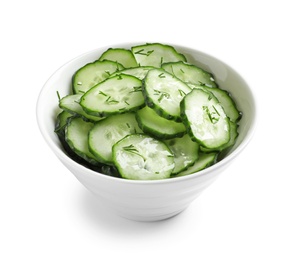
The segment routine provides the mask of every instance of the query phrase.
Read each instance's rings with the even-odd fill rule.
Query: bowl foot
[[[175,211],[164,214],[152,215],[144,215],[146,214],[140,215],[136,215],[128,214],[121,212],[117,212],[117,215],[126,219],[139,222],[155,222],[160,221],[167,220],[171,218],[175,217],[180,214],[186,209],[187,209],[188,205],[184,207]]]

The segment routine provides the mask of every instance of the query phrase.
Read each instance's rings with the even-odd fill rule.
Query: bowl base
[[[134,221],[139,222],[151,222],[164,221],[169,219],[175,217],[180,214],[188,208],[188,206],[183,207],[183,208],[176,211],[161,215],[148,216],[142,215],[130,215],[123,213],[117,212],[117,215],[123,218]]]

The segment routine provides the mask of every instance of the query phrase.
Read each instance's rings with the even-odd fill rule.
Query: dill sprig
[[[123,149],[125,151],[136,155],[141,157],[145,162],[147,160],[143,157],[145,156],[142,156],[133,144],[132,144],[128,146],[124,146]]]
[[[169,93],[157,90],[154,90],[155,94],[153,95],[159,95],[158,101],[161,102],[163,98],[168,98],[166,99],[170,98],[170,94]]]
[[[56,92],[59,102],[61,99],[59,91],[56,91]]]
[[[106,70],[104,72],[109,76],[107,77],[111,76],[111,75],[110,71]]]
[[[140,49],[142,50],[139,50],[135,52],[134,53],[134,54],[138,54],[142,55],[147,56],[151,55],[154,51],[155,50],[149,50],[146,52],[145,53],[144,49]]]
[[[141,92],[142,90],[142,86],[134,86],[132,91],[128,92],[130,93],[137,92]]]
[[[101,91],[99,91],[99,94],[105,96],[109,96],[107,94]]]
[[[182,97],[186,95],[186,94],[183,90],[179,89],[178,90],[179,92]]]
[[[114,99],[110,96],[108,96],[108,98],[104,101],[110,104],[116,104],[120,102]]]
[[[215,111],[209,111],[211,110],[207,107],[209,106],[203,106],[203,109],[208,116],[208,117],[212,124],[214,124],[218,122],[220,118],[220,114],[219,113],[215,107],[216,106],[212,106],[214,110]]]

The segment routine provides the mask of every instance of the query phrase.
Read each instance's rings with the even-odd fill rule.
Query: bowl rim
[[[44,123],[44,119],[41,115],[41,111],[43,110],[43,105],[42,101],[45,97],[46,92],[49,91],[48,86],[50,81],[69,64],[87,55],[97,52],[101,49],[113,48],[123,46],[130,46],[144,44],[147,42],[120,42],[122,43],[117,43],[107,46],[102,46],[83,53],[71,59],[56,69],[46,81],[42,87],[37,98],[36,105],[36,119],[38,127],[46,143],[61,161],[67,161],[75,167],[80,169],[83,174],[91,174],[97,177],[121,183],[130,183],[143,185],[144,184],[148,184],[173,183],[186,181],[189,179],[194,179],[210,174],[219,168],[221,168],[231,162],[236,156],[242,152],[252,139],[256,131],[257,121],[257,106],[256,95],[246,79],[230,65],[226,62],[211,54],[188,46],[165,42],[160,42],[163,44],[170,45],[177,49],[186,49],[209,57],[214,59],[228,67],[244,81],[248,87],[247,90],[251,95],[253,103],[252,105],[253,109],[252,122],[245,137],[235,150],[220,161],[209,167],[192,174],[187,175],[174,178],[170,178],[157,180],[133,180],[106,175],[90,169],[78,163],[68,156],[50,137]]]

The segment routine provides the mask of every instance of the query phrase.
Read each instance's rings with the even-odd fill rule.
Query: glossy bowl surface
[[[96,199],[118,214],[129,219],[141,221],[153,221],[165,219],[173,216],[181,212],[188,207],[193,200],[218,177],[220,173],[226,169],[229,165],[244,149],[252,138],[256,123],[256,106],[253,93],[246,81],[235,70],[225,63],[215,57],[191,48],[172,44],[178,52],[182,53],[187,57],[188,61],[212,73],[220,87],[229,91],[234,98],[239,109],[244,114],[240,122],[239,135],[235,145],[224,159],[216,164],[204,170],[188,176],[181,177],[163,180],[145,181],[128,180],[107,176],[88,169],[77,163],[68,157],[64,151],[54,131],[55,121],[56,116],[59,111],[58,104],[57,91],[63,96],[70,93],[71,85],[71,78],[75,71],[87,63],[95,61],[105,51],[109,48],[120,47],[125,48],[144,43],[139,43],[133,42],[102,47],[79,56],[70,61],[57,70],[48,80],[43,87],[39,95],[37,103],[37,119],[40,131],[49,146],[55,154],[61,161],[75,176],[85,187],[96,195]]]

